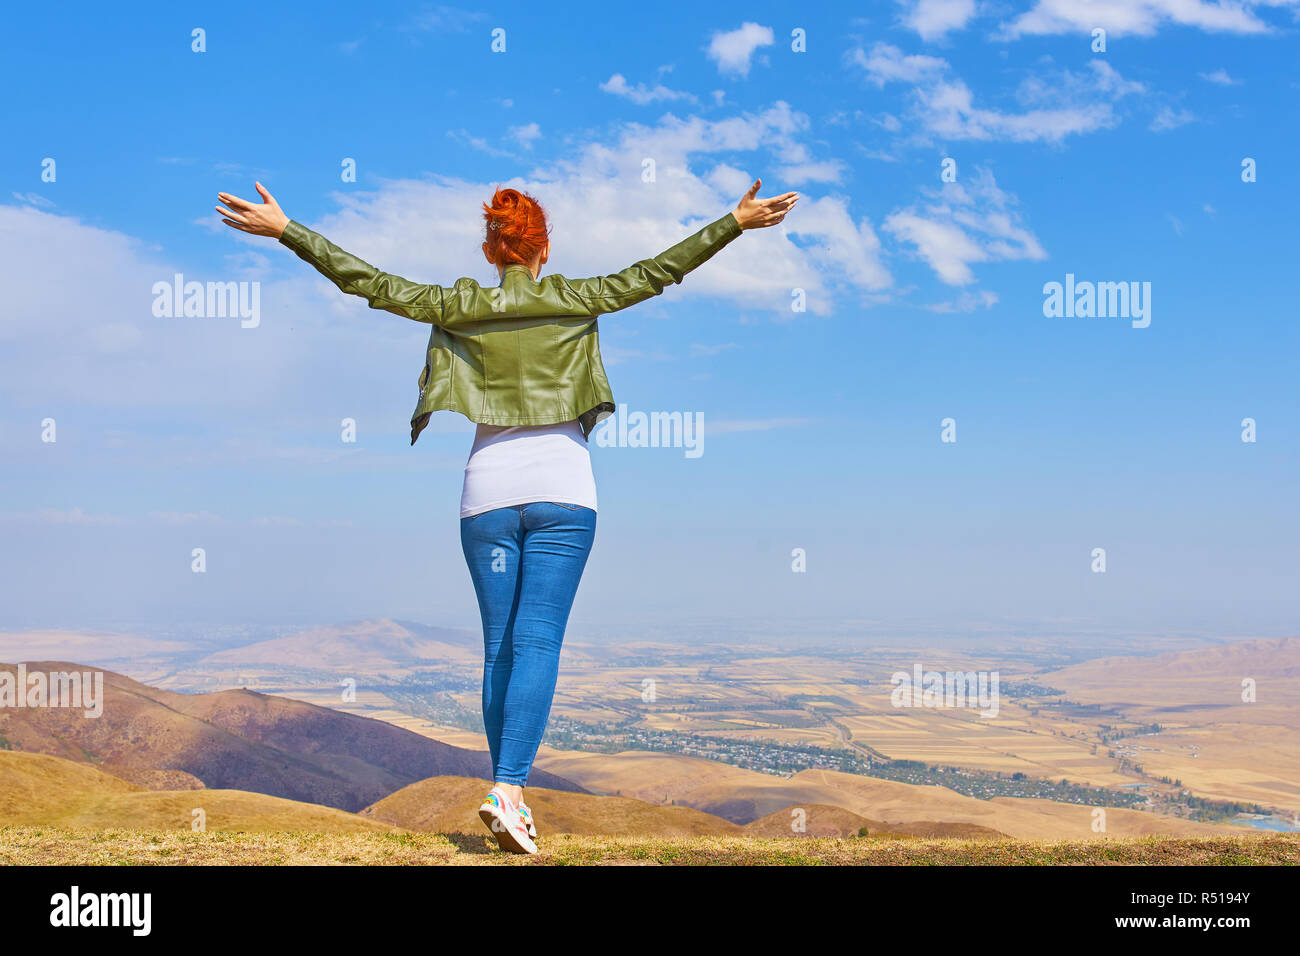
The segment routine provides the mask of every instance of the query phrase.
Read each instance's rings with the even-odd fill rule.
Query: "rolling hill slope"
[[[417,780],[444,775],[487,777],[490,771],[487,753],[456,748],[383,722],[283,698],[241,690],[189,695],[152,688],[117,674],[105,672],[103,714],[89,719],[81,711],[62,708],[0,708],[0,736],[13,749],[56,756],[90,764],[145,785],[174,787],[188,775],[187,787],[199,783],[208,788],[244,790],[355,811]],[[68,662],[33,662],[26,665],[29,673],[88,669]],[[566,780],[539,770],[536,783],[557,789],[582,789]]]
[[[328,834],[387,832],[393,827],[335,809],[248,792],[227,790],[150,791],[83,764],[47,755],[0,751],[0,826],[53,826],[74,828],[189,831],[195,808],[203,811],[208,832],[306,832]]]

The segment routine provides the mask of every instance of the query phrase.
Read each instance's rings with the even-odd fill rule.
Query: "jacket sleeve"
[[[440,286],[415,283],[400,277],[386,273],[341,249],[319,234],[291,219],[280,238],[280,242],[319,271],[344,292],[364,297],[372,308],[381,309],[421,322],[439,324],[443,319],[444,291]]]
[[[705,262],[743,232],[733,214],[729,213],[654,258],[642,260],[616,274],[594,278],[567,280],[570,289],[586,306],[590,314],[594,316],[627,308],[662,292],[665,286],[681,282],[685,275]]]

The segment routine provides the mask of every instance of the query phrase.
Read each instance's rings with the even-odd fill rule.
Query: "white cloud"
[[[716,33],[711,37],[707,52],[708,57],[716,62],[720,73],[748,76],[754,54],[760,48],[773,45],[774,39],[773,29],[751,22],[746,22],[736,30]]]
[[[1164,26],[1187,26],[1214,33],[1258,34],[1269,32],[1274,28],[1257,16],[1259,7],[1291,5],[1292,0],[1241,0],[1237,2],[1212,2],[1208,0],[1038,0],[1032,8],[1003,26],[1002,33],[1007,38],[1034,35],[1090,32],[1096,28],[1103,28],[1111,36],[1151,36]]]
[[[1073,134],[1080,134],[1112,126],[1117,121],[1109,104],[1101,103],[1069,108],[1035,109],[1020,113],[1010,113],[975,106],[973,92],[959,79],[917,91],[925,126],[936,134],[954,139],[985,140],[1003,139],[1019,142],[1045,141],[1058,143]]]
[[[228,230],[219,238],[199,237],[199,256],[176,257],[131,237],[44,211],[0,205],[0,255],[26,281],[12,283],[0,314],[0,408],[8,410],[0,431],[14,467],[43,467],[52,452],[69,467],[93,470],[107,462],[149,462],[151,467],[224,467],[263,461],[273,468],[304,461],[346,468],[368,467],[337,439],[340,417],[356,418],[371,441],[385,433],[400,441],[414,396],[427,327],[369,309],[357,298],[344,296],[276,243]],[[256,245],[276,264],[275,277],[260,281],[260,325],[242,329],[239,318],[168,318],[153,316],[154,283],[172,283],[179,272],[187,282],[240,282],[225,253]],[[330,410],[322,415],[320,381],[348,381],[348,386],[330,396]],[[42,444],[40,422],[48,416],[57,422],[57,444]],[[423,264],[411,270],[414,279],[433,279]],[[19,428],[12,412],[21,408],[30,424]]]
[[[900,49],[887,43],[877,42],[868,53],[860,47],[852,48],[846,55],[847,61],[865,70],[870,80],[879,88],[891,82],[901,82],[915,85],[935,78],[947,71],[949,66],[946,60],[936,57],[918,54],[907,55]]]
[[[803,140],[811,121],[781,101],[767,109],[714,120],[666,115],[654,126],[628,124],[614,142],[588,144],[576,155],[536,171],[542,200],[554,217],[552,261],[556,270],[569,275],[608,272],[611,258],[629,263],[677,242],[691,224],[700,225],[731,207],[753,179],[753,173],[731,165],[731,157],[707,167],[700,162],[713,156],[756,151],[775,157],[783,167],[815,162]],[[887,287],[891,280],[881,260],[879,239],[867,220],[852,221],[847,197],[804,197],[795,214],[779,227],[750,233],[688,282],[682,293],[705,292],[730,297],[734,303],[789,316],[790,288],[805,288],[812,312],[823,313],[832,308],[837,288],[861,291]],[[790,183],[773,177],[765,179],[762,196],[786,191]],[[656,183],[642,183],[642,158],[655,158]],[[806,248],[789,240],[792,235],[810,240]]]
[[[840,160],[826,160],[824,161],[792,164],[781,167],[780,171],[783,181],[789,185],[796,186],[820,182],[837,183],[842,180],[846,165]]]
[[[1164,105],[1155,115],[1149,127],[1153,132],[1162,132],[1172,130],[1195,121],[1195,116],[1190,112],[1184,109],[1176,109]]]
[[[1090,85],[1087,81],[1078,81],[1075,75],[1066,70],[1067,83],[1072,87],[1071,92],[1087,94],[1091,90],[1107,94],[1116,99],[1132,94],[1142,94],[1148,91],[1142,82],[1124,80],[1117,70],[1104,60],[1098,59],[1090,59],[1087,65],[1092,74]]]
[[[905,9],[901,17],[902,24],[915,31],[926,41],[940,39],[951,31],[963,29],[976,13],[975,0],[897,0]]]
[[[252,279],[264,277],[271,272],[272,263],[269,257],[262,252],[251,248],[226,255],[222,257],[232,273],[241,279]]]
[[[536,170],[529,180],[512,180],[509,185],[533,190],[550,214],[553,227],[551,269],[567,275],[604,274],[661,251],[732,206],[753,180],[753,171],[735,166],[733,156],[754,152],[776,156],[783,167],[814,163],[801,139],[811,125],[808,118],[780,102],[765,110],[713,120],[665,115],[654,125],[628,124],[610,141],[586,144],[575,153]],[[879,239],[866,221],[853,222],[846,197],[806,197],[781,227],[748,233],[671,295],[713,294],[729,298],[737,305],[789,315],[789,289],[806,288],[812,312],[830,310],[838,287],[870,291],[888,286],[891,280],[881,260]],[[377,195],[342,194],[343,210],[320,225],[339,234],[331,237],[399,273],[408,267],[445,276],[483,274],[475,209],[487,184],[440,180],[390,183]],[[642,182],[642,158],[655,159],[656,182]],[[771,177],[760,195],[784,192],[791,183]],[[805,249],[790,240],[791,235],[812,240]]]
[[[541,137],[541,131],[538,123],[532,122],[525,125],[510,127],[508,135],[526,149],[531,149],[533,142]]]
[[[963,292],[955,299],[924,306],[927,310],[939,313],[967,313],[982,309],[989,309],[1000,300],[994,292],[987,290],[971,290]]]
[[[1064,70],[1057,78],[1031,77],[1021,83],[1016,95],[1026,110],[1014,113],[976,104],[973,91],[960,78],[953,75],[947,60],[926,55],[908,55],[888,43],[876,43],[869,51],[858,48],[846,54],[847,62],[863,69],[869,82],[881,88],[894,82],[909,85],[913,117],[927,133],[954,140],[995,140],[1060,142],[1070,136],[1110,127],[1119,122],[1111,103],[1129,94],[1145,92],[1142,84],[1126,80],[1105,62],[1089,61],[1089,69],[1080,74]]]
[[[975,280],[969,264],[990,258],[979,242],[954,223],[924,216],[913,211],[896,211],[884,221],[884,229],[892,234],[900,241],[912,243],[943,282],[955,285],[967,284]]]
[[[56,204],[47,198],[37,193],[29,191],[24,193],[13,192],[12,197],[22,203],[32,206],[45,209],[53,208]]]
[[[744,170],[727,163],[719,163],[704,173],[704,180],[722,196],[733,196],[737,199],[747,191],[753,182],[748,172]]]
[[[847,201],[838,197],[822,197],[814,199],[802,199],[794,217],[786,219],[783,224],[789,233],[819,240],[815,257],[820,267],[843,277],[851,286],[863,291],[879,291],[892,286],[892,278],[883,263],[880,240],[868,219],[864,217],[855,222],[849,212]],[[811,301],[810,312],[823,313],[830,311],[815,300],[814,289],[809,291]],[[806,284],[797,281],[792,284],[807,288]],[[790,286],[786,286],[786,310]]]
[[[892,163],[900,161],[900,155],[883,150],[872,149],[855,143],[855,150],[865,157],[873,160]]]
[[[1221,68],[1209,73],[1202,72],[1197,75],[1203,79],[1214,84],[1227,86],[1240,85],[1242,81],[1233,79],[1224,69]]]
[[[513,157],[511,151],[495,147],[488,142],[485,138],[472,135],[466,130],[462,128],[455,130],[447,130],[447,136],[472,148],[497,157]]]
[[[475,11],[443,5],[432,8],[426,7],[414,14],[402,29],[411,31],[430,32],[441,34],[468,32],[472,26],[488,19],[488,14],[481,11]]]
[[[1047,256],[1036,238],[1022,223],[1014,208],[1015,198],[998,187],[991,172],[978,167],[975,176],[965,185],[958,183],[945,184],[941,189],[928,191],[929,202],[896,211],[885,219],[882,227],[899,241],[910,244],[941,281],[950,285],[968,285],[975,279],[971,264],[990,261],[1041,260]]]
[[[639,83],[634,87],[630,86],[623,74],[615,73],[604,83],[599,86],[601,90],[627,99],[639,105],[662,101],[684,100],[693,102],[697,101],[695,96],[687,92],[673,90],[661,84],[649,87],[644,83]]]

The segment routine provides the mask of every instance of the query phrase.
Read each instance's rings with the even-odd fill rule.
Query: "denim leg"
[[[514,660],[511,631],[519,595],[523,522],[521,511],[516,507],[498,509],[462,519],[460,524],[462,548],[478,599],[484,638],[484,665],[482,691],[483,718],[494,775],[498,769],[504,708]]]
[[[541,502],[523,506],[524,527],[521,562],[522,576],[511,632],[513,663],[506,691],[496,781],[524,786],[546,727],[556,685],[561,647],[567,621],[594,538],[596,513],[589,508]]]

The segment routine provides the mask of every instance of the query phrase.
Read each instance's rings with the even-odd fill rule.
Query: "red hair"
[[[490,205],[483,203],[485,224],[486,258],[494,265],[519,264],[530,265],[547,242],[549,233],[545,212],[534,197],[511,188],[503,189],[497,187]]]

